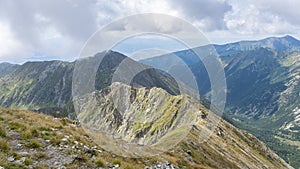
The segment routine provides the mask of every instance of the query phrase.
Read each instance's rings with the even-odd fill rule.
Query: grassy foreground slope
[[[234,127],[225,121],[221,120],[218,127],[207,142],[202,143],[197,139],[201,129],[209,132],[210,128],[201,128],[201,125],[195,125],[187,137],[174,148],[163,154],[147,158],[137,158],[135,159],[120,157],[102,149],[95,144],[79,125],[76,125],[67,119],[55,118],[51,116],[23,110],[0,109],[0,166],[6,168],[90,168],[139,168],[165,166],[176,168],[288,168],[284,161],[282,160],[261,142],[251,135]]]

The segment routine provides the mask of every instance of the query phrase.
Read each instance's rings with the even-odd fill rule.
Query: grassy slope
[[[250,167],[257,168],[285,168],[283,162],[265,146],[253,136],[237,129],[222,120],[220,126],[212,135],[207,142],[202,143],[198,140],[200,132],[201,125],[195,126],[187,138],[177,145],[176,148],[158,156],[142,159],[132,159],[115,156],[111,153],[105,151],[100,148],[93,142],[89,138],[82,128],[74,125],[68,120],[22,110],[14,110],[0,109],[0,165],[6,168],[26,168],[33,165],[37,168],[47,168],[54,163],[43,164],[43,162],[48,162],[56,158],[56,157],[48,153],[49,151],[48,147],[50,146],[56,154],[62,155],[69,163],[65,165],[68,168],[95,168],[99,166],[107,167],[110,164],[121,164],[121,168],[143,168],[147,165],[151,165],[159,161],[168,161],[182,168],[246,168]],[[28,152],[24,164],[20,164],[8,162],[7,157],[13,157],[17,160],[22,158],[21,152]],[[84,145],[91,147],[95,147],[95,151],[89,152],[85,152]],[[69,138],[67,143],[61,140],[66,137]],[[77,149],[69,148],[76,145]],[[21,144],[21,148],[16,145]],[[210,131],[207,128],[203,130]],[[220,129],[223,133],[220,135]],[[76,141],[79,142],[77,146]],[[63,147],[68,146],[68,148]]]

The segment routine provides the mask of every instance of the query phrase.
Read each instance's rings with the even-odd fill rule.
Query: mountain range
[[[139,61],[141,62],[175,75],[179,78],[185,76],[181,74],[180,68],[183,64],[187,65],[193,73],[197,81],[198,86],[200,90],[200,94],[209,99],[210,85],[208,74],[202,61],[196,55],[193,50],[201,54],[200,58],[204,60],[209,57],[208,51],[215,50],[218,54],[223,64],[227,83],[227,100],[225,109],[224,118],[239,127],[249,131],[265,142],[282,157],[296,167],[300,166],[299,160],[300,158],[299,109],[300,101],[299,97],[300,89],[299,81],[300,73],[300,41],[290,36],[278,38],[269,38],[257,41],[244,41],[222,45],[208,45],[188,50],[180,51],[170,54],[155,57]],[[179,57],[182,62],[177,62]],[[171,68],[169,63],[172,63]],[[187,86],[190,83],[186,82]]]
[[[220,57],[224,67],[227,83],[227,103],[223,118],[238,127],[247,130],[263,141],[282,158],[296,168],[300,168],[299,119],[300,109],[299,104],[300,52],[300,41],[290,36],[279,38],[269,38],[258,41],[245,41],[222,45],[212,45],[204,46],[193,49],[202,54],[201,59],[209,58],[209,50],[216,50]],[[138,95],[132,96],[131,107],[127,107],[125,112],[133,114],[140,112],[141,119],[122,127],[125,116],[121,116],[114,108],[111,101],[107,103],[100,99],[99,104],[104,106],[93,109],[89,107],[81,107],[84,112],[102,112],[104,111],[117,113],[101,115],[110,121],[99,121],[96,113],[87,121],[84,113],[77,116],[87,125],[91,122],[101,128],[111,126],[105,130],[119,134],[124,140],[150,144],[160,141],[157,137],[162,139],[174,124],[181,124],[183,118],[178,120],[171,120],[174,112],[180,111],[184,112],[192,109],[180,109],[182,105],[178,103],[179,100],[188,105],[192,105],[191,101],[187,102],[184,96],[179,95],[179,88],[177,82],[169,74],[177,74],[179,78],[184,76],[180,70],[182,62],[178,62],[174,57],[178,56],[191,70],[195,76],[199,87],[200,95],[209,99],[211,87],[208,74],[202,61],[190,49],[156,57],[138,62],[131,60],[130,66],[144,67],[146,70],[137,75],[130,84],[136,93],[145,94],[138,100]],[[57,117],[64,117],[75,118],[72,94],[72,87],[75,65],[79,63],[88,67],[94,67],[100,58],[104,58],[96,71],[95,84],[96,95],[114,96],[117,92],[113,89],[122,88],[125,92],[129,88],[122,84],[110,88],[113,84],[113,74],[124,59],[129,59],[125,55],[111,51],[104,53],[99,53],[91,57],[73,62],[52,61],[36,62],[30,62],[20,65],[14,65],[6,63],[0,64],[0,105],[6,108],[34,110]],[[248,133],[241,131],[221,120],[221,128],[216,128],[217,135],[223,132],[228,133],[228,138],[224,140],[220,137],[213,137],[204,144],[194,141],[195,151],[190,151],[194,156],[192,160],[197,164],[201,164],[212,167],[225,166],[232,168],[275,168],[288,167],[262,143]],[[149,108],[137,106],[142,104],[151,105],[154,101],[156,97],[160,106],[150,106],[148,113],[157,113],[152,120],[145,121],[145,112]],[[198,134],[196,126],[186,139],[190,139]],[[164,119],[164,113],[172,107],[171,114]],[[156,125],[165,127],[163,131],[155,129]],[[182,79],[186,86],[194,87]],[[84,94],[89,94],[94,91],[87,91],[83,90]],[[123,133],[130,133],[125,139]],[[164,111],[155,111],[155,107]],[[202,109],[207,112],[205,104]],[[244,158],[238,159],[242,153]],[[224,160],[216,160],[217,156]],[[169,103],[170,99],[175,102]],[[193,148],[192,144],[186,144],[190,146]],[[239,147],[236,151],[234,147]],[[227,151],[233,154],[225,153]]]

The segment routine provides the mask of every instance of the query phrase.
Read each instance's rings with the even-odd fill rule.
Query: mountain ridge
[[[299,167],[300,163],[299,159],[300,155],[297,144],[285,144],[289,141],[283,143],[282,140],[296,141],[300,139],[297,133],[299,131],[299,118],[298,109],[300,104],[298,99],[300,90],[299,84],[300,70],[300,41],[290,36],[286,36],[281,38],[269,38],[258,41],[250,41],[233,43],[216,46],[207,46],[192,49],[200,53],[200,59],[190,50],[180,51],[174,53],[178,58],[172,54],[159,56],[146,60],[142,60],[141,62],[170,73],[178,75],[179,79],[184,76],[176,67],[180,68],[182,64],[186,64],[191,70],[197,80],[197,83],[200,89],[200,95],[205,96],[209,99],[210,84],[208,74],[201,60],[209,56],[208,50],[216,50],[223,64],[227,83],[227,104],[225,108],[225,117],[234,124],[239,127],[251,132],[264,141],[282,157],[286,160],[289,159],[294,166]],[[172,63],[171,67],[168,63]]]

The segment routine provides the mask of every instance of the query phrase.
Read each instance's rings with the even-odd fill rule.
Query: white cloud
[[[231,5],[226,2],[227,1],[215,0],[169,0],[169,3],[171,7],[179,11],[181,16],[192,22],[194,22],[203,30],[208,31],[206,30],[212,31],[218,29],[226,29],[226,26],[224,22],[224,15],[231,10]]]
[[[27,45],[24,45],[17,39],[7,23],[0,22],[0,43],[1,41],[0,50],[0,62],[8,61],[8,56],[10,61],[17,63],[21,58],[19,57],[24,56],[25,56],[29,54],[25,46]],[[13,57],[10,56],[14,55],[13,56]]]
[[[270,0],[262,1],[258,0],[252,1],[248,0],[242,1],[231,0],[232,10],[225,15],[225,21],[229,31],[244,35],[249,34],[250,36],[255,35],[292,34],[297,34],[297,30],[298,32],[300,27],[292,22],[297,17],[293,16],[297,13],[299,14],[298,9],[291,7],[293,3],[295,5],[299,4],[299,1],[287,0],[287,3],[282,3],[282,1],[274,0]],[[298,21],[300,25],[299,19],[296,20]],[[291,11],[289,12],[283,12],[285,11]]]
[[[158,0],[91,0],[84,1],[80,0],[54,0],[50,1],[29,0],[25,1],[11,0],[1,0],[0,5],[0,39],[2,44],[0,48],[0,61],[22,62],[29,59],[56,59],[71,60],[76,58],[81,48],[85,42],[96,30],[117,19],[126,16],[141,13],[160,13],[180,17],[192,23],[202,31],[210,38],[211,42],[218,43],[223,43],[227,41],[245,39],[251,39],[276,35],[291,34],[299,38],[300,36],[300,28],[299,11],[300,1],[296,0],[286,0],[283,2],[280,0],[247,0],[243,1],[237,0],[168,0],[164,1]],[[184,25],[170,24],[158,23],[155,25],[147,25],[142,19],[142,27],[138,27],[134,25],[116,25],[116,30],[127,29],[144,29],[153,30],[157,29],[162,30],[167,33],[178,33],[184,29]]]

